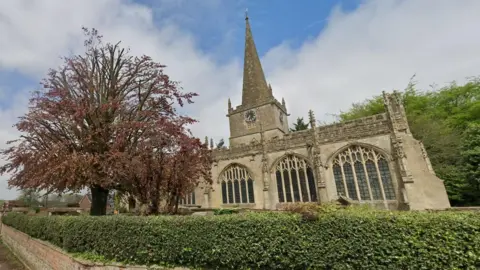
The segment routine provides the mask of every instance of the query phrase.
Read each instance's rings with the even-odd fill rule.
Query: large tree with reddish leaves
[[[65,58],[64,64],[60,68],[52,70],[42,82],[43,88],[33,93],[28,111],[15,126],[22,134],[18,140],[9,143],[13,146],[2,151],[8,162],[0,168],[2,173],[10,173],[9,185],[24,189],[31,188],[52,192],[77,191],[87,187],[92,193],[91,215],[105,215],[108,192],[112,189],[125,190],[151,201],[154,193],[141,188],[141,184],[150,189],[154,183],[161,186],[156,190],[166,192],[168,185],[176,185],[187,189],[200,178],[192,179],[205,170],[189,171],[189,175],[176,176],[170,165],[185,157],[191,163],[199,165],[194,168],[203,168],[208,160],[203,145],[190,135],[187,126],[196,122],[192,119],[178,114],[175,107],[191,102],[196,93],[182,93],[163,71],[165,67],[147,56],[137,57],[129,55],[128,51],[118,44],[103,43],[96,30],[84,29],[86,37],[84,54]],[[157,173],[159,169],[168,168],[168,172]],[[156,192],[157,196],[167,194]]]

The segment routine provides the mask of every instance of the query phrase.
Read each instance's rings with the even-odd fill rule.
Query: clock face
[[[256,114],[254,110],[250,110],[246,112],[245,113],[245,121],[248,122],[255,122],[256,120]]]

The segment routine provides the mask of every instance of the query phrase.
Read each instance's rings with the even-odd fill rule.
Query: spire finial
[[[316,125],[315,118],[313,110],[309,110],[308,115],[309,113],[309,121],[312,128],[315,128]]]
[[[250,19],[248,17],[248,8],[246,8],[245,11],[245,20],[246,20]]]
[[[231,101],[229,97],[228,99],[228,110],[231,110],[232,108]]]

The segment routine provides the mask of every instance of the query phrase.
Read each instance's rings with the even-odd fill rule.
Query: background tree
[[[463,85],[452,83],[442,88],[426,91],[417,90],[413,77],[407,88],[401,93],[412,133],[415,138],[421,140],[425,146],[437,175],[444,180],[451,204],[459,206],[476,204],[480,203],[471,199],[478,189],[468,176],[472,169],[467,168],[471,159],[466,157],[468,153],[465,149],[470,148],[474,149],[475,141],[474,130],[480,120],[480,79],[472,78]],[[353,104],[348,111],[340,113],[339,117],[341,122],[384,112],[383,96],[376,96],[363,102]],[[474,160],[471,166],[476,166]],[[466,130],[473,124],[473,128]]]
[[[26,207],[31,207],[29,208],[41,206],[40,205],[41,203],[40,201],[41,197],[38,192],[33,189],[23,189],[20,194],[17,198],[17,201],[19,201],[23,202]]]
[[[21,139],[9,143],[14,145],[1,152],[7,159],[7,163],[0,168],[1,173],[10,173],[9,185],[25,189],[32,188],[61,193],[67,191],[78,191],[86,187],[90,189],[92,197],[91,215],[105,215],[109,189],[120,189],[130,186],[129,180],[133,160],[141,154],[138,145],[156,142],[155,147],[161,148],[169,143],[162,143],[161,139],[177,133],[171,131],[195,122],[194,120],[176,113],[175,105],[183,106],[184,102],[191,103],[195,93],[182,93],[163,71],[165,66],[155,62],[148,56],[137,57],[129,55],[127,50],[120,47],[120,43],[114,44],[104,44],[95,29],[90,30],[84,29],[86,37],[84,54],[65,58],[64,64],[58,69],[52,69],[42,83],[44,88],[33,93],[27,114],[21,118],[16,127],[22,134]]]
[[[48,208],[57,207],[61,207],[65,206],[63,202],[60,200],[62,199],[60,195],[58,194],[44,194],[42,197],[42,202],[43,206]]]
[[[304,130],[308,129],[309,125],[308,123],[305,123],[303,117],[298,117],[296,121],[297,122],[293,124],[294,126],[294,128],[289,129],[293,132]]]
[[[480,205],[480,123],[470,123],[465,132],[465,138],[463,142],[461,155],[464,166],[465,175],[466,179],[466,187],[464,197],[465,203],[471,205]]]

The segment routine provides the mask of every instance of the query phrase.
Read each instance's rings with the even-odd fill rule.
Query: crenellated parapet
[[[389,122],[386,113],[383,113],[375,115],[361,118],[345,122],[322,126],[315,128],[317,129],[318,143],[323,144],[347,140],[358,139],[385,134],[389,134]]]
[[[334,124],[317,127],[315,129],[316,140],[319,145],[348,140],[365,138],[390,133],[387,115],[384,113],[371,116]],[[311,129],[301,131],[288,133],[281,137],[275,137],[265,141],[265,150],[268,154],[270,152],[285,151],[289,149],[301,148],[313,145],[314,141]],[[213,155],[215,160],[225,160],[238,158],[251,155],[262,155],[263,147],[261,142],[253,142],[248,144],[241,144],[233,147],[222,149],[213,149]]]
[[[212,151],[214,160],[223,160],[234,159],[246,156],[255,155],[261,155],[264,151],[268,153],[273,152],[295,148],[305,147],[307,144],[312,142],[312,138],[311,133],[307,130],[287,134],[281,138],[273,138],[264,142],[264,146],[261,142],[253,142],[249,144],[241,144],[234,147],[227,148],[223,149],[215,149]]]
[[[312,134],[309,130],[304,130],[302,131],[292,132],[284,135],[282,138],[273,138],[267,141],[266,145],[268,153],[269,152],[285,151],[289,149],[301,148],[313,143]]]
[[[213,159],[216,160],[225,160],[238,158],[250,155],[258,154],[262,152],[262,147],[261,143],[253,143],[249,144],[242,144],[235,147],[226,148],[220,149],[216,149],[212,150]]]
[[[273,96],[266,99],[254,106],[255,107],[259,107],[270,104],[273,104],[277,106],[286,114],[288,115],[287,112],[286,106],[285,104],[280,102],[275,98]],[[227,116],[228,116],[239,113],[249,110],[253,108],[252,106],[248,104],[244,105],[239,105],[234,108],[231,107],[231,103],[229,103],[228,113]]]

